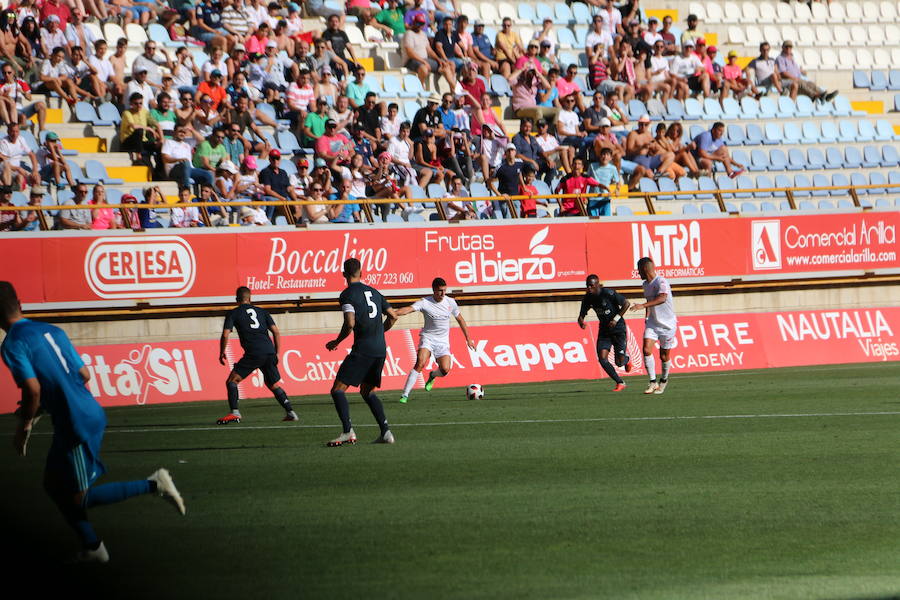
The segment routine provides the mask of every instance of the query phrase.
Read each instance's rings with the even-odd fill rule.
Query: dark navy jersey
[[[343,313],[351,312],[355,314],[354,337],[353,351],[372,357],[379,357],[386,356],[386,346],[384,336],[383,316],[391,306],[378,290],[359,282],[354,282],[343,291],[338,299]]]
[[[275,353],[275,348],[269,334],[269,329],[275,326],[274,321],[267,311],[249,304],[243,304],[228,312],[226,316],[223,329],[228,330],[236,329],[239,337],[240,343],[246,354],[261,356]]]
[[[610,327],[609,323],[616,315],[620,313],[627,300],[622,295],[610,288],[601,288],[598,294],[586,293],[583,298],[579,316],[584,319],[590,309],[594,310],[599,320],[600,330],[600,336],[624,331],[626,327],[624,318],[620,319],[615,326]]]

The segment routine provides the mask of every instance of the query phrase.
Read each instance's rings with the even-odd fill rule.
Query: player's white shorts
[[[677,341],[676,336],[677,328],[669,328],[656,325],[645,322],[645,329],[643,338],[646,339],[658,340],[662,349],[671,349],[677,347]]]
[[[436,340],[431,338],[421,337],[420,338],[418,349],[425,349],[429,350],[434,358],[438,358],[449,355],[451,354],[450,349],[449,340]]]

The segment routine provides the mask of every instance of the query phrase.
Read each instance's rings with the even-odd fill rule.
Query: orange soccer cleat
[[[229,414],[221,418],[217,419],[216,423],[219,425],[225,425],[233,423],[241,423],[241,418],[239,415]]]
[[[619,392],[624,391],[627,387],[627,385],[623,383],[619,383],[613,388],[612,392]]]

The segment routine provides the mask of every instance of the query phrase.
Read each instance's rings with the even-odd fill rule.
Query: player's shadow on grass
[[[271,446],[262,445],[254,446],[247,446],[220,447],[190,447],[168,448],[133,448],[117,450],[104,449],[102,453],[107,454],[130,453],[157,452],[180,452],[203,451],[234,450],[240,450],[263,449],[270,448]]]

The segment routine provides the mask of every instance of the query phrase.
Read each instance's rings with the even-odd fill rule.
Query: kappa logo
[[[751,241],[752,263],[754,270],[765,270],[781,268],[782,262],[780,224],[780,220],[754,220],[751,224]]]
[[[99,238],[92,243],[85,256],[85,278],[92,291],[101,298],[144,298],[177,297],[186,294],[193,285],[196,274],[196,259],[190,244],[178,236],[147,236],[143,237],[113,237]]]

